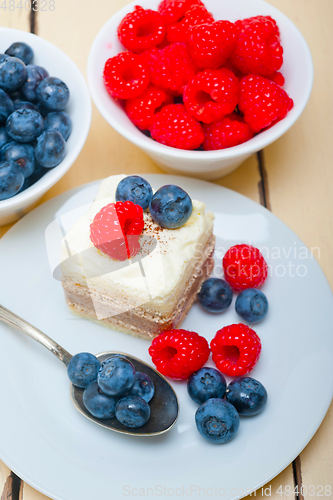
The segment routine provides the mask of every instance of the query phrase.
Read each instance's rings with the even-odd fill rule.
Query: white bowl
[[[311,92],[313,80],[313,66],[310,51],[302,35],[292,22],[283,14],[275,8],[262,0],[205,0],[204,2],[208,10],[213,13],[216,20],[225,19],[232,21],[258,15],[270,15],[276,20],[281,32],[281,38],[284,49],[284,63],[281,70],[286,80],[284,88],[294,101],[294,107],[282,121],[243,144],[232,148],[216,151],[186,151],[173,148],[160,144],[146,136],[135,127],[126,115],[121,105],[111,98],[104,86],[102,77],[104,65],[107,59],[125,50],[117,38],[117,27],[124,16],[133,10],[137,3],[146,8],[157,9],[160,0],[141,0],[129,4],[110,18],[100,31],[95,39],[91,49],[88,61],[88,82],[93,100],[100,112],[109,124],[122,135],[145,151],[151,158],[167,172],[180,174],[210,180],[216,179],[229,173],[238,167],[249,156],[265,147],[283,135],[298,119],[305,107]]]
[[[86,140],[90,127],[92,107],[88,88],[84,78],[78,68],[70,58],[58,48],[49,42],[33,34],[8,28],[0,28],[0,52],[4,52],[13,42],[22,41],[30,45],[35,53],[33,63],[45,67],[51,76],[59,77],[66,83],[70,91],[70,99],[66,111],[70,116],[73,126],[71,134],[67,142],[66,156],[60,164],[47,172],[44,176],[33,185],[24,191],[9,199],[0,201],[0,225],[8,224],[15,221],[24,215],[35,206],[44,193],[63,177],[72,165],[79,154]]]

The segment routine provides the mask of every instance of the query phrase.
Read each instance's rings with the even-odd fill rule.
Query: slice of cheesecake
[[[90,238],[90,227],[96,215],[107,205],[115,202],[115,193],[118,183],[126,176],[116,175],[102,181],[97,197],[85,215],[81,217],[64,238],[62,245],[62,283],[67,304],[75,314],[100,322],[109,327],[148,339],[153,338],[165,330],[179,327],[194,302],[203,282],[209,277],[212,271],[215,240],[213,233],[214,213],[205,211],[205,204],[192,199],[193,210],[187,223],[178,229],[165,229],[155,223],[148,211],[144,212],[144,228],[139,238],[140,250],[136,257],[117,262],[95,247]]]

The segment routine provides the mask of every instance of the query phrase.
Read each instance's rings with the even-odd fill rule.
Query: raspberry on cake
[[[64,238],[62,246],[62,283],[67,304],[74,313],[93,320],[98,320],[106,326],[148,339],[153,338],[164,331],[179,327],[192,305],[202,284],[209,276],[213,268],[213,256],[215,241],[213,233],[214,214],[206,211],[204,203],[192,199],[192,213],[185,224],[175,229],[164,228],[155,222],[149,212],[129,201],[116,203],[115,195],[119,182],[127,176],[119,175],[110,177],[102,182],[97,197],[88,210],[74,225]],[[122,205],[129,203],[136,207],[134,216],[135,228],[129,220],[121,222],[122,217],[118,218],[123,229],[120,239],[138,238],[139,252],[133,257],[120,261],[113,252],[113,248],[105,247],[103,223],[107,220],[109,210],[116,212],[118,203]],[[91,239],[91,234],[96,228],[96,235],[104,241]],[[144,228],[140,227],[140,213],[143,214]],[[112,228],[106,227],[107,231],[113,232]],[[131,255],[130,241],[128,248]]]

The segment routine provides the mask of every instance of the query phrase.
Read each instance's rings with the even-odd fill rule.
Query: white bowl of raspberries
[[[52,44],[35,35],[21,31],[7,28],[0,28],[0,225],[13,222],[33,208],[44,193],[63,177],[74,162],[83,147],[90,127],[91,117],[91,101],[87,85],[78,68],[68,56]]]
[[[112,127],[143,150],[166,171],[211,180],[224,176],[234,170],[248,157],[282,136],[294,123],[303,111],[311,93],[313,78],[313,66],[310,52],[304,38],[292,22],[283,14],[262,0],[142,0],[139,7],[134,1],[113,16],[98,33],[90,52],[88,63],[88,81],[93,99],[100,112]]]

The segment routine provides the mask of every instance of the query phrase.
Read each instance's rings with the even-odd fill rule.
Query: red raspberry
[[[168,25],[180,21],[185,15],[187,11],[191,9],[195,5],[205,6],[204,5],[201,0],[162,0],[158,7],[158,11],[164,18],[166,24]]]
[[[193,118],[190,114],[186,112],[185,106],[181,104],[172,104],[163,108],[161,112],[156,115],[153,126],[151,129],[151,135],[156,141],[171,147],[187,150],[193,150],[199,148],[204,139],[203,129],[200,123]]]
[[[204,6],[196,5],[189,10],[181,21],[173,24],[168,27],[167,34],[167,38],[168,42],[172,43],[179,42],[187,42],[188,32],[190,27],[203,24],[212,24],[214,20],[213,16]]]
[[[127,99],[136,97],[142,93],[149,84],[150,79],[148,67],[144,63],[138,55],[127,52],[123,52],[114,57],[107,60],[105,64],[103,76],[105,85],[109,93],[116,98]]]
[[[222,69],[218,70],[206,70],[196,75],[186,86],[184,92],[184,103],[189,113],[197,119],[205,123],[210,123],[218,120],[234,111],[239,99],[239,81],[232,72],[227,69]]]
[[[146,10],[139,6],[136,6],[134,11],[126,15],[120,24],[117,31],[120,42],[129,50],[138,53],[148,50],[160,44],[164,41],[166,34],[166,29],[163,18],[159,13],[150,9]]]
[[[154,339],[149,349],[149,353],[158,371],[162,374],[170,378],[180,380],[185,380],[194,372],[200,369],[207,361],[210,352],[207,340],[196,333],[180,329],[177,329],[164,332]]]
[[[238,119],[234,119],[230,116],[224,118],[220,121],[209,124],[204,126],[205,138],[203,145],[204,150],[208,151],[211,150],[218,150],[233,147],[243,143],[252,138],[254,134],[249,125]]]
[[[94,246],[103,253],[115,260],[123,261],[136,255],[140,249],[139,237],[144,227],[143,210],[141,206],[137,205],[130,201],[109,204],[102,208],[96,215],[90,226],[90,238]]]
[[[235,24],[228,21],[217,21],[210,25],[201,25],[190,28],[188,34],[188,44],[189,50],[194,62],[199,68],[206,69],[219,69],[231,54],[237,43],[237,34],[238,32]]]
[[[162,107],[173,103],[173,99],[171,95],[151,85],[139,96],[126,101],[125,110],[132,122],[141,130],[150,130],[153,124],[156,113],[160,111]]]
[[[260,339],[254,330],[245,325],[240,323],[227,326],[218,331],[210,344],[212,354],[212,358],[217,368],[224,374],[230,376],[241,376],[250,372],[257,362],[260,356],[261,348],[261,343]]]
[[[223,265],[225,277],[226,280],[234,290],[240,291],[249,288],[259,288],[265,281],[267,277],[267,265],[259,249],[249,245],[243,244],[239,245],[236,245],[230,248],[223,257]]]
[[[174,95],[182,95],[185,85],[195,76],[197,69],[192,61],[187,48],[185,44],[176,43],[168,46],[157,53],[151,53],[150,63],[151,73],[151,80],[154,85],[172,93]]]
[[[278,70],[281,66],[283,62],[283,49],[280,43],[280,34],[279,29],[275,21],[269,16],[259,16],[235,22],[239,32],[237,45],[232,55],[232,63],[241,71],[245,74],[252,73],[263,75],[269,75]]]
[[[293,101],[283,89],[278,85],[261,76],[252,74],[242,78],[240,86],[240,93],[239,108],[244,114],[244,119],[250,126],[254,132],[258,132],[280,120],[286,116],[288,112],[293,106]]]
[[[284,85],[285,81],[285,79],[281,72],[274,72],[273,74],[266,76],[267,79],[273,82],[282,87]]]

